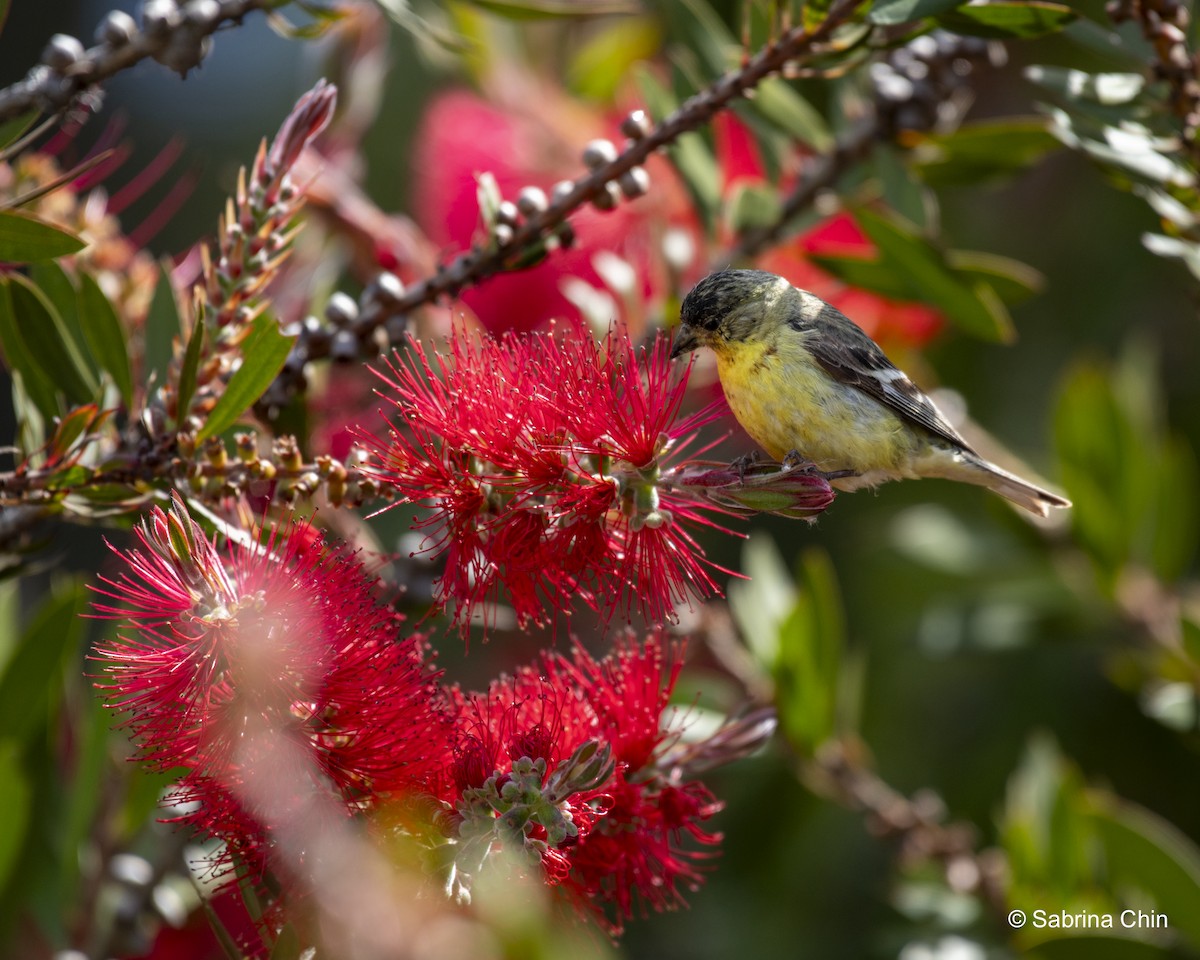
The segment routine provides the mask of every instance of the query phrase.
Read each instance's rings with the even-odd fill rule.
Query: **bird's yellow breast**
[[[794,450],[824,471],[850,470],[862,474],[877,472],[893,475],[908,473],[904,468],[919,440],[900,418],[862,391],[834,380],[817,362],[804,345],[805,334],[786,327],[768,338],[723,343],[714,347],[718,363],[718,371],[730,408],[751,437],[778,461]]]

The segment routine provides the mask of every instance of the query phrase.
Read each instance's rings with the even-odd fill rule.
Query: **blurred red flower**
[[[348,550],[327,545],[304,523],[277,530],[258,543],[233,543],[218,551],[177,498],[170,513],[157,508],[135,533],[138,547],[119,553],[124,569],[96,590],[108,600],[96,604],[97,615],[123,621],[123,633],[98,649],[107,671],[102,685],[111,707],[129,712],[125,723],[140,748],[140,758],[156,770],[184,769],[172,800],[178,819],[226,841],[229,852],[213,865],[215,873],[237,867],[240,876],[256,877],[266,868],[269,829],[246,788],[262,758],[253,755],[252,743],[287,743],[312,769],[298,772],[296,782],[312,788],[315,776],[332,786],[347,816],[363,805],[426,786],[444,757],[443,721],[434,704],[434,679],[425,667],[418,636],[399,637],[400,618],[378,599],[376,582]]]
[[[492,103],[467,90],[456,90],[438,96],[429,106],[417,136],[414,164],[414,208],[417,221],[429,236],[449,254],[469,248],[479,229],[476,175],[486,172],[493,174],[504,198],[514,199],[521,188],[530,184],[548,192],[557,181],[578,176],[584,171],[580,158],[583,147],[593,138],[619,139],[618,126],[550,88],[509,93],[507,104]],[[630,292],[639,302],[668,292],[660,250],[664,231],[673,222],[691,230],[694,221],[666,164],[656,162],[651,169],[655,184],[648,195],[605,214],[587,206],[570,217],[578,238],[575,246],[555,252],[543,262],[527,270],[495,276],[463,292],[461,299],[491,333],[542,329],[551,318],[578,319],[582,312],[564,292],[564,283],[585,283],[599,291],[612,292],[596,265],[596,254],[607,251],[625,261],[634,271]],[[614,295],[613,306],[615,319],[622,302]]]

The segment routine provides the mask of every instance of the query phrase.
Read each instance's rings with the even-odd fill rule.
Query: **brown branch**
[[[23,79],[0,91],[0,123],[30,112],[53,113],[66,109],[81,95],[119,73],[150,57],[185,75],[206,56],[210,36],[223,26],[239,24],[247,14],[256,10],[268,10],[280,5],[280,0],[215,0],[208,8],[194,7],[190,13],[171,6],[162,8],[162,17],[145,18],[142,30],[124,13],[110,13],[98,29],[98,44],[85,50],[75,38],[59,34],[50,40],[41,64],[32,68]]]

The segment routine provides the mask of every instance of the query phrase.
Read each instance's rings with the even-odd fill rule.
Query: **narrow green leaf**
[[[1027,79],[1070,100],[1085,99],[1104,106],[1112,106],[1130,103],[1140,95],[1146,84],[1146,76],[1136,73],[1094,73],[1057,66],[1031,65],[1025,69],[1024,74]]]
[[[275,317],[264,313],[253,322],[253,330],[242,346],[243,361],[237,372],[233,375],[196,438],[200,441],[219,434],[232,425],[258,399],[279,373],[289,353],[294,339],[280,335]]]
[[[0,342],[8,368],[14,375],[15,398],[18,379],[20,395],[30,400],[46,421],[58,415],[58,405],[53,384],[44,375],[28,349],[18,326],[12,298],[12,281],[8,278],[0,278]],[[28,455],[35,447],[26,446],[22,440],[23,451]]]
[[[505,18],[518,21],[531,20],[569,18],[592,16],[629,14],[639,12],[638,5],[630,0],[466,0],[470,5]]]
[[[1153,536],[1150,551],[1154,571],[1166,584],[1174,583],[1190,569],[1195,558],[1200,527],[1200,508],[1195,493],[1200,487],[1200,474],[1192,447],[1180,438],[1171,436],[1164,444],[1156,478],[1158,490],[1151,502],[1154,510]]]
[[[24,213],[0,209],[0,261],[11,263],[25,263],[56,258],[78,252],[86,246],[86,242],[74,234]]]
[[[59,264],[53,261],[44,261],[33,265],[29,270],[29,275],[35,286],[43,292],[60,318],[66,332],[64,344],[86,374],[87,381],[94,391],[98,390],[100,381],[99,370],[87,348],[80,315],[77,289],[74,281]]]
[[[854,211],[859,224],[879,251],[881,259],[906,277],[915,298],[935,305],[964,330],[985,339],[1007,342],[1014,337],[1011,320],[995,292],[983,281],[969,283],[957,277],[946,263],[944,255],[910,228],[893,218],[882,216],[866,208],[860,208]]]
[[[869,21],[882,25],[895,25],[941,14],[954,9],[967,0],[876,0],[868,16]]]
[[[125,332],[115,309],[92,275],[84,273],[81,277],[78,297],[80,323],[85,341],[99,367],[110,375],[115,383],[127,410],[133,410],[133,379]]]
[[[779,220],[781,205],[780,198],[774,188],[764,184],[737,182],[726,204],[726,216],[730,230],[735,235],[748,229],[768,226]]]
[[[834,138],[825,120],[817,110],[783,79],[774,77],[761,82],[757,90],[757,95],[751,104],[755,110],[794,139],[818,152],[826,152],[834,146]]]
[[[1172,929],[1190,939],[1194,947],[1200,947],[1200,856],[1200,850],[1192,840],[1171,824],[1146,809],[1107,794],[1089,794],[1093,809],[1093,817],[1103,843],[1110,877],[1117,886],[1136,888],[1150,894],[1158,911],[1167,914]]]
[[[177,419],[181,426],[186,419],[197,385],[197,374],[206,336],[206,326],[203,316],[198,316],[195,320],[186,350],[183,364],[180,372],[177,395]]]
[[[995,291],[1005,305],[1011,306],[1023,303],[1045,287],[1045,276],[1034,268],[1017,260],[988,252],[951,250],[946,252],[946,264],[967,283],[983,281]]]
[[[945,28],[960,33],[997,39],[1029,39],[1059,32],[1079,15],[1068,6],[1041,0],[990,0],[986,3],[961,6],[937,17],[938,23]]]
[[[729,587],[730,610],[741,636],[764,674],[773,670],[778,659],[780,626],[796,603],[797,591],[791,575],[777,547],[766,533],[752,533],[743,550],[741,569],[749,579],[731,581]]]
[[[952,133],[924,136],[913,152],[913,169],[928,183],[939,186],[968,184],[993,180],[1012,175],[1037,162],[1047,154],[1061,148],[1062,143],[1050,130],[1048,121],[1040,116],[979,121],[963,125]]]
[[[98,385],[83,359],[78,346],[71,337],[64,322],[45,294],[29,278],[14,273],[10,289],[13,311],[17,327],[31,358],[39,367],[44,377],[59,388],[71,403],[84,404],[94,400],[98,390]]]
[[[808,259],[851,286],[894,299],[903,300],[912,298],[913,291],[906,278],[893,267],[877,259],[870,259],[862,257],[821,254],[809,254]]]
[[[66,658],[78,647],[84,623],[80,616],[87,605],[81,582],[72,580],[59,583],[37,612],[32,622],[22,636],[21,645],[12,658],[0,679],[0,731],[22,740],[44,723],[51,708],[53,695],[61,688],[61,671]]]
[[[657,21],[649,17],[640,16],[620,19],[585,41],[571,60],[567,74],[569,87],[581,97],[604,103],[612,102],[634,63],[652,58],[662,45],[662,32]]]
[[[64,859],[62,902],[76,902],[76,888],[84,845],[90,836],[102,794],[102,780],[109,753],[109,729],[114,717],[88,682],[80,708],[74,718],[72,742],[75,746],[76,759],[69,790],[65,791],[66,807],[62,823]]]
[[[696,53],[703,63],[705,81],[721,75],[729,68],[731,56],[740,46],[716,11],[704,0],[683,0],[679,3],[667,4],[663,10],[678,28],[677,35],[684,37],[688,48]]]
[[[33,110],[13,118],[0,124],[0,151],[17,140],[29,130],[37,120],[39,116],[38,111]],[[2,25],[8,0],[0,0],[0,25]]]
[[[143,381],[148,382],[151,374],[157,374],[157,382],[161,385],[164,381],[172,356],[172,342],[182,329],[179,310],[170,276],[169,262],[163,261],[159,267],[159,277],[144,326],[144,346],[142,376]]]
[[[0,889],[4,889],[24,845],[31,811],[32,791],[20,762],[20,742],[12,736],[0,740],[0,809],[5,813],[0,819]]]
[[[50,453],[55,460],[60,459],[68,453],[75,443],[96,419],[99,408],[94,404],[89,404],[74,409],[62,419],[55,430],[50,443]]]

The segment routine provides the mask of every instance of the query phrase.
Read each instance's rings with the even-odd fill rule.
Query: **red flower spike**
[[[635,594],[647,617],[669,619],[677,603],[718,592],[703,552],[686,528],[708,521],[701,511],[726,512],[714,503],[663,484],[664,472],[692,442],[697,428],[716,415],[712,408],[685,419],[679,417],[687,380],[673,375],[665,337],[646,350],[634,348],[626,336],[611,334],[599,345],[580,328],[559,339],[545,334],[472,342],[461,329],[452,339],[449,358],[429,355],[419,343],[410,354],[390,360],[379,374],[400,414],[387,439],[361,437],[378,455],[377,479],[393,486],[404,501],[431,501],[434,510],[417,524],[431,533],[425,549],[446,559],[440,590],[463,629],[483,603],[503,599],[512,604],[521,624],[544,622],[556,612],[567,612],[576,596],[609,614],[630,608]]]
[[[556,803],[576,829],[575,835],[555,844],[535,824],[526,841],[541,845],[542,878],[585,915],[597,918],[615,935],[636,911],[672,909],[684,903],[682,887],[693,889],[704,880],[703,862],[709,855],[692,845],[714,846],[721,838],[701,826],[721,808],[701,783],[670,780],[655,764],[677,739],[661,728],[661,718],[680,670],[682,648],[666,645],[661,631],[641,644],[626,641],[602,661],[577,648],[572,657],[547,652],[540,661],[492,684],[486,694],[462,694],[454,688],[446,695],[460,740],[456,761],[443,783],[443,799],[458,808],[460,817],[469,818],[477,796],[464,799],[464,792],[494,777],[503,782],[521,759],[546,761],[546,787],[555,779],[550,772],[590,742],[607,745],[613,761],[604,778]],[[487,810],[475,824],[489,822]]]
[[[252,758],[244,756],[245,730],[259,727],[290,742],[327,781],[347,813],[423,787],[439,775],[449,744],[444,720],[435,708],[434,685],[417,636],[399,637],[400,618],[378,600],[377,585],[350,552],[324,544],[305,523],[275,531],[257,544],[232,544],[221,554],[190,518],[178,497],[170,514],[156,508],[136,534],[138,547],[119,554],[126,568],[97,592],[116,602],[95,605],[99,616],[125,620],[123,634],[99,648],[109,678],[104,685],[111,706],[128,712],[126,723],[140,748],[140,758],[161,771],[181,767],[186,771],[172,802],[188,806],[177,818],[225,840],[244,876],[264,869],[269,838],[243,790]]]

